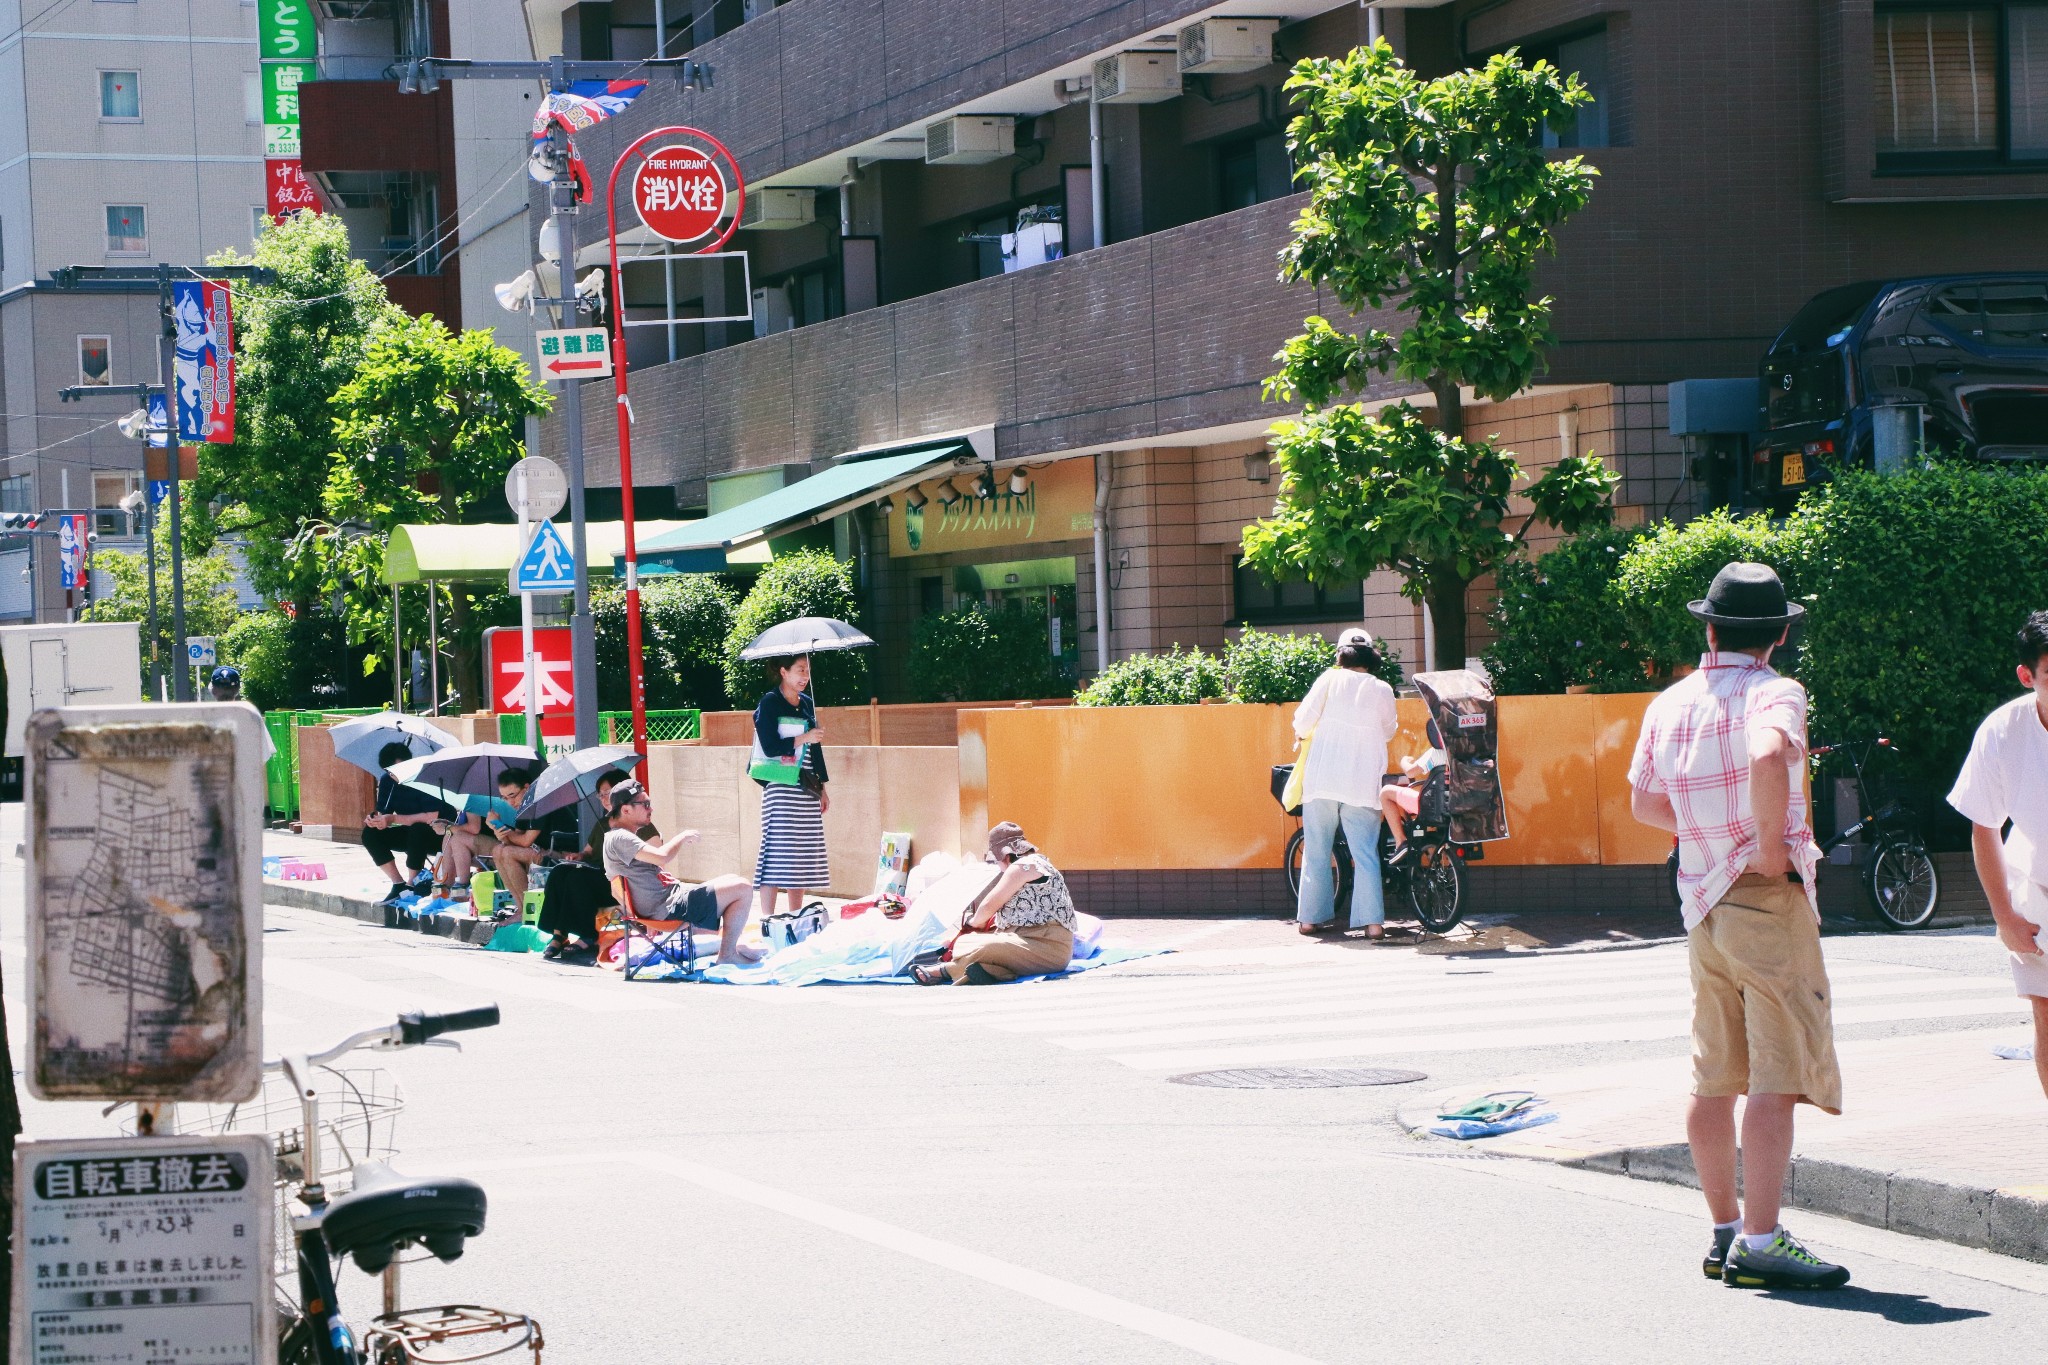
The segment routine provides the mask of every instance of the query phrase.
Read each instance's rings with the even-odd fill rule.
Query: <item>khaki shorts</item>
[[[1832,1037],[1830,991],[1819,943],[1818,928],[1802,885],[1752,874],[1744,875],[1689,935],[1689,959],[1694,995],[1693,1047],[1696,1095],[1793,1094],[1833,1115],[1841,1112],[1841,1080]]]

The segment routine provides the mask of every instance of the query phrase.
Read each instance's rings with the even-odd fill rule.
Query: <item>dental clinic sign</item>
[[[319,199],[303,176],[300,164],[300,87],[317,78],[317,36],[310,0],[258,0],[259,55],[261,62],[262,117],[265,139],[266,215],[273,220],[300,212],[320,212]]]

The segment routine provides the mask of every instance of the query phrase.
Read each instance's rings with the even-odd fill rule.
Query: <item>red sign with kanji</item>
[[[640,219],[650,230],[668,241],[683,243],[699,240],[715,231],[726,209],[728,192],[725,179],[711,153],[694,147],[678,144],[659,149],[644,159],[633,180],[633,201]]]
[[[574,716],[573,659],[570,626],[543,626],[533,630],[539,706],[542,716]],[[524,714],[526,707],[522,633],[519,628],[504,627],[487,630],[487,682],[493,711],[500,714]]]
[[[320,214],[321,201],[317,190],[303,173],[299,159],[271,159],[265,162],[266,182],[266,215],[272,222],[301,213]]]

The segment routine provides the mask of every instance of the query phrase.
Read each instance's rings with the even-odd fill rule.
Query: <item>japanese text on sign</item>
[[[652,231],[671,242],[690,242],[712,233],[726,212],[728,189],[724,178],[710,154],[692,147],[678,145],[663,148],[649,155],[636,172],[633,183],[634,204],[643,223]]]

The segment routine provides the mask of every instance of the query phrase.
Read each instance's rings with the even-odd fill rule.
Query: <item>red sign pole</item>
[[[730,150],[707,133],[685,126],[668,126],[645,133],[622,152],[609,176],[606,196],[615,342],[613,350],[618,444],[622,507],[629,683],[634,747],[644,761],[647,751],[642,620],[639,600],[631,445],[631,413],[629,404],[623,290],[618,251],[617,214],[617,185],[622,168],[649,142],[660,137],[679,136],[701,141],[723,158],[730,171],[735,199],[729,225],[696,254],[718,250],[735,232],[744,206],[744,184]],[[636,211],[646,223],[646,215],[638,198],[640,178],[636,177]]]

